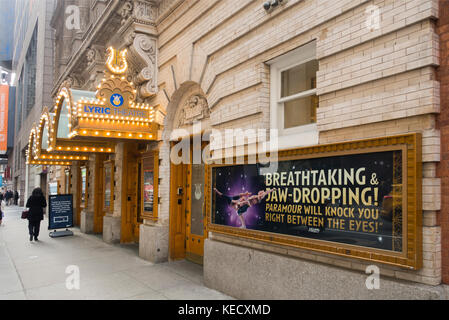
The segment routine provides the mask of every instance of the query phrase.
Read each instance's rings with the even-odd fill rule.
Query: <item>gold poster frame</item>
[[[385,151],[402,150],[402,174],[403,180],[402,201],[403,233],[402,238],[403,252],[397,252],[329,241],[304,238],[261,231],[251,230],[219,225],[212,223],[212,193],[211,186],[207,190],[207,198],[206,207],[208,228],[210,232],[272,244],[330,254],[338,256],[354,258],[372,262],[418,270],[422,267],[422,149],[420,132],[419,133],[368,139],[321,145],[279,151],[277,161],[301,159],[322,158],[343,155],[369,153]],[[212,168],[217,167],[237,165],[234,158],[234,164],[214,164],[210,165],[207,172],[209,185],[212,186]],[[245,155],[245,164],[249,158]],[[224,158],[221,163],[225,163]]]
[[[159,182],[158,184],[159,178],[159,150],[154,150],[149,152],[143,152],[139,161],[143,162],[142,163],[141,171],[139,172],[141,179],[141,193],[140,197],[141,205],[141,217],[145,220],[156,222],[158,221],[158,207],[159,201],[158,202],[159,193],[158,195]],[[151,214],[145,211],[144,210],[144,170],[143,161],[148,158],[153,158],[153,210]]]

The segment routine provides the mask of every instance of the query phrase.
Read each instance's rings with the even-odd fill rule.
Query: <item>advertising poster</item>
[[[268,166],[257,164],[226,166],[212,167],[212,224],[223,226],[347,244],[398,252],[403,252],[403,187],[403,157],[402,150],[354,154],[317,158],[279,161],[275,171]]]
[[[7,150],[7,146],[8,120],[9,96],[9,86],[5,85],[0,85],[0,154],[6,154]]]
[[[153,171],[144,171],[144,211],[148,212],[152,212],[153,210],[154,196],[154,180]]]
[[[73,227],[73,195],[51,195],[49,198],[49,230],[64,229]]]
[[[58,191],[57,189],[58,185],[58,183],[56,182],[50,182],[49,185],[49,194],[52,195],[57,195]]]
[[[82,179],[81,186],[81,204],[84,205],[85,205],[86,201],[86,195],[87,177],[87,168],[83,167],[82,169],[81,167],[81,181]]]

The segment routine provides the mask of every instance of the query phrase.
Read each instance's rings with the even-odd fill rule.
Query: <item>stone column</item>
[[[24,198],[24,203],[26,206],[26,202],[29,196],[28,190],[29,186],[29,166],[27,163],[25,166],[25,190],[23,200]]]
[[[103,240],[108,243],[120,243],[121,237],[121,229],[122,207],[122,190],[124,182],[122,179],[122,171],[124,167],[124,156],[125,146],[123,142],[121,142],[116,145],[115,151],[116,151],[115,155],[113,172],[114,180],[114,192],[113,196],[114,201],[113,206],[114,204],[113,214],[104,216],[103,225]]]
[[[80,169],[79,162],[75,161],[72,166],[71,169],[71,189],[70,191],[73,196],[74,219],[74,225],[79,225],[80,223],[79,215],[80,213],[80,194],[79,196],[80,188]]]
[[[169,147],[168,143],[163,143],[159,150],[159,156],[162,160],[159,169],[159,176],[162,182],[159,186],[158,193],[155,197],[159,197],[160,201],[158,205],[158,219],[156,222],[144,220],[144,224],[140,225],[139,256],[144,259],[156,263],[160,263],[168,261],[169,257],[169,204],[170,186],[169,188],[170,174]],[[157,180],[153,183],[159,183]],[[154,160],[159,162],[159,159]]]

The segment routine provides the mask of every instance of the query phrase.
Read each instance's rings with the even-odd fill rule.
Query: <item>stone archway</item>
[[[203,130],[207,130],[210,129],[210,111],[208,105],[206,96],[198,83],[189,81],[190,82],[183,83],[180,87],[172,96],[169,104],[167,108],[167,114],[165,118],[163,137],[163,140],[170,139],[170,135],[173,130],[181,128],[188,129],[192,126],[194,122],[201,121]]]
[[[195,121],[201,121],[201,126],[203,131],[210,130],[210,113],[206,97],[199,84],[195,82],[187,82],[182,84],[178,90],[173,94],[167,108],[167,112],[164,123],[164,129],[162,135],[162,143],[159,151],[161,162],[159,170],[163,173],[160,185],[159,192],[161,196],[161,205],[159,213],[159,217],[161,222],[168,225],[169,221],[169,211],[170,171],[170,140],[173,130],[183,128],[192,134],[192,126]]]
[[[159,155],[160,159],[159,170],[159,202],[158,221],[152,225],[142,225],[141,229],[140,256],[153,262],[162,262],[173,257],[171,252],[173,245],[173,241],[170,229],[171,219],[170,214],[172,186],[172,167],[170,159],[171,137],[172,132],[177,129],[184,129],[187,135],[193,134],[193,124],[200,122],[201,126],[203,132],[211,130],[210,119],[210,113],[206,96],[198,83],[189,81],[184,83],[174,92],[166,109],[166,113],[162,135],[162,140],[159,145]]]
[[[198,263],[203,263],[204,239],[208,236],[205,231],[206,221],[204,217],[204,206],[206,199],[206,165],[200,161],[195,161],[193,157],[183,155],[183,162],[179,164],[170,158],[171,152],[166,152],[165,156],[168,161],[170,176],[165,183],[169,185],[168,199],[166,203],[169,216],[169,255],[171,259],[181,259],[185,258]],[[176,145],[179,138],[183,138],[183,154],[186,150],[184,142],[187,142],[188,152],[202,152],[203,143],[194,142],[193,136],[201,135],[200,141],[204,133],[210,131],[210,111],[206,97],[198,84],[191,82],[183,84],[173,97],[170,113],[170,117],[165,126],[171,129],[163,135],[167,150],[170,151],[170,147]],[[179,144],[173,151],[178,150]]]

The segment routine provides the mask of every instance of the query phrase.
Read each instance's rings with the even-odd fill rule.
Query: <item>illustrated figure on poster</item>
[[[218,189],[214,188],[214,190],[218,196],[225,198],[227,204],[231,206],[236,212],[242,224],[240,228],[246,228],[246,224],[243,216],[249,208],[262,202],[265,197],[276,189],[269,189],[265,191],[260,191],[256,194],[252,196],[250,192],[240,193],[239,195],[233,196],[226,195],[219,191]]]

